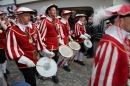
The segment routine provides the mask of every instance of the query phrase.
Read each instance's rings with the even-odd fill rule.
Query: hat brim
[[[73,13],[71,12],[62,14],[63,15],[67,15]]]
[[[83,15],[85,16],[76,16],[77,18],[80,17],[86,17],[88,15]]]
[[[57,11],[58,7],[57,5],[52,5],[50,6],[46,9],[45,13],[48,14],[48,10],[49,10],[53,7],[55,7]]]
[[[30,14],[35,12],[33,11],[18,11],[20,12],[15,12],[15,15],[17,15],[25,13],[30,13]]]

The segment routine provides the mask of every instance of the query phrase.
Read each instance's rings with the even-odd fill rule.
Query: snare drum
[[[59,48],[59,52],[58,56],[59,56],[57,64],[59,68],[63,66],[65,63],[65,61],[66,63],[68,59],[73,56],[73,51],[69,46],[65,45],[61,45]]]
[[[84,45],[86,50],[87,50],[92,47],[92,42],[89,40],[84,40]]]
[[[47,57],[43,57],[39,59],[36,65],[36,69],[38,73],[42,76],[46,77],[50,77],[54,75],[55,73],[56,75],[57,69],[57,65],[55,61],[54,60]]]
[[[68,61],[69,63],[74,61],[74,59],[78,53],[81,47],[79,43],[74,41],[70,41],[69,44],[69,45],[73,51],[73,55]]]

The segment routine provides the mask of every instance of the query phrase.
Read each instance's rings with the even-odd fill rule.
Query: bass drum
[[[47,57],[43,57],[39,59],[36,65],[36,69],[38,73],[42,76],[46,77],[50,77],[54,75],[55,73],[56,75],[57,69],[57,65],[55,61],[54,60]]]
[[[73,56],[73,51],[70,47],[65,45],[61,45],[59,48],[59,52],[58,56],[59,56],[57,64],[59,68],[63,66],[65,63],[66,61],[67,63],[67,60]]]

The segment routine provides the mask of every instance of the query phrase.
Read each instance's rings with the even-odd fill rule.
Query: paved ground
[[[64,69],[60,68],[59,67],[58,72],[57,74],[60,81],[58,84],[54,84],[51,80],[42,81],[37,79],[37,83],[38,85],[36,86],[88,86],[88,84],[91,73],[93,63],[93,59],[86,59],[86,57],[84,57],[84,63],[87,65],[83,66],[80,66],[80,65],[73,62],[70,66],[71,68],[71,72],[66,72]],[[8,78],[8,80],[9,84],[19,81],[24,81],[24,79],[21,72],[18,70],[14,62],[13,61],[9,61],[11,62],[8,62],[8,68],[11,73],[11,74],[8,75],[9,80]]]
[[[93,63],[93,58],[89,59],[86,58],[86,56],[84,56],[84,63],[87,65],[83,66],[80,66],[80,65],[73,62],[74,63],[70,64],[71,72],[66,72],[64,69],[60,68],[59,67],[58,72],[57,74],[60,81],[58,84],[54,84],[51,80],[42,81],[38,79],[37,80],[37,86],[88,86],[88,84],[90,77],[92,69]],[[11,73],[11,74],[8,75],[9,80],[8,78],[9,85],[10,84],[11,84],[18,81],[24,81],[23,75],[22,74],[17,68],[14,62],[13,61],[9,61],[8,64],[8,68]],[[95,41],[94,46],[94,51],[95,51],[97,43],[99,42]]]
[[[87,65],[83,66],[80,66],[80,65],[73,62],[74,63],[70,64],[71,72],[66,72],[64,69],[60,68],[59,67],[58,72],[57,74],[60,81],[58,84],[54,84],[51,80],[42,81],[38,79],[37,78],[37,83],[38,85],[36,86],[88,86],[88,84],[90,77],[92,69],[93,63],[93,58],[89,59],[86,58],[86,56],[84,56],[84,63]],[[11,84],[18,81],[24,81],[23,75],[22,74],[18,69],[15,64],[14,61],[9,61],[8,64],[8,68],[11,74],[8,75],[9,80],[8,78],[9,85],[10,84]],[[95,51],[97,43],[97,41],[95,41],[94,46],[94,51]]]

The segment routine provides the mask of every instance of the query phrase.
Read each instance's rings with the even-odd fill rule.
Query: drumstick
[[[45,67],[47,67],[42,65],[37,65],[35,66]]]
[[[35,66],[45,67],[47,66],[41,65],[37,65]]]

